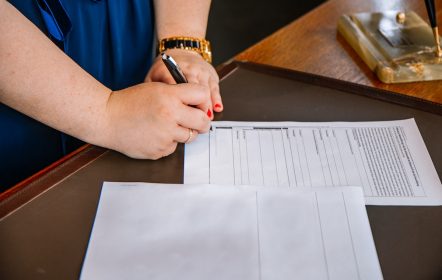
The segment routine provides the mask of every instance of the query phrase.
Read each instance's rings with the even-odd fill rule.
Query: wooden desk
[[[19,185],[8,193],[0,194],[0,268],[0,279],[78,279],[92,224],[103,180],[112,181],[137,181],[171,183],[182,183],[183,149],[181,145],[173,155],[157,161],[145,161],[130,159],[120,154],[93,146],[88,146]],[[442,82],[431,82],[395,85],[385,85],[380,83],[343,39],[336,35],[337,18],[343,13],[402,8],[401,2],[380,0],[369,2],[345,0],[338,0],[328,2],[237,56],[237,60],[247,60],[257,63],[310,73],[344,81],[337,89],[343,89],[351,84],[405,95],[441,108],[442,101],[441,90]],[[264,69],[254,73],[246,70],[233,72],[230,81],[222,83],[221,87],[225,94],[225,112],[216,116],[216,120],[232,120],[279,121],[288,120],[311,121],[342,120],[384,120],[393,118],[391,107],[400,106],[370,99],[371,107],[361,100],[365,97],[354,95],[340,98],[317,98],[305,105],[297,97],[300,87],[296,80],[326,87],[313,92],[319,93],[328,91],[330,80],[281,71],[267,75],[274,70]],[[442,207],[391,207],[367,206],[368,213],[385,279],[440,279],[442,254],[441,226]],[[417,114],[424,114],[419,125],[423,126],[424,138],[437,144],[442,138],[434,133],[440,123],[441,117],[407,107],[400,115],[394,114],[395,119],[413,117]],[[438,172],[442,172],[441,150],[434,144],[429,147]],[[425,10],[418,0],[402,0],[423,15]],[[272,75],[289,78],[270,82]],[[354,99],[360,100],[364,106],[354,107]],[[371,94],[377,91],[368,91],[364,94]],[[289,90],[283,84],[290,86]]]
[[[424,0],[371,0],[367,1],[357,0],[330,0],[302,17],[276,32],[262,41],[236,56],[235,59],[242,61],[247,61],[315,74],[392,92],[402,94],[442,105],[442,81],[436,81],[400,84],[382,84],[375,75],[365,64],[357,54],[337,31],[337,24],[339,17],[343,14],[362,12],[394,10],[415,10],[422,18],[427,19]],[[437,1],[439,5],[438,14],[438,20],[442,23],[442,2]]]
[[[179,145],[177,151],[170,156],[155,161],[131,159],[121,154],[93,146],[88,146],[50,169],[26,182],[7,197],[0,194],[0,279],[78,279],[95,215],[103,181],[183,183],[183,164],[184,152],[183,145]],[[225,72],[226,77],[220,85],[224,95],[225,112],[216,115],[216,120],[255,121],[284,121],[288,120],[307,121],[377,121],[397,119],[415,118],[438,173],[442,177],[442,151],[439,145],[442,141],[442,132],[437,127],[442,121],[442,115],[435,114],[335,89],[330,81],[307,74],[283,71],[257,65],[243,64]],[[442,207],[378,206],[367,206],[367,211],[381,266],[385,279],[417,280],[424,279],[441,279],[442,273]]]

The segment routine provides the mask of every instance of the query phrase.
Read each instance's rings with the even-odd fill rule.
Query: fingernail
[[[215,104],[215,106],[213,107],[217,108],[221,108],[221,105],[219,104]]]
[[[212,115],[212,113],[210,109],[209,109],[208,108],[207,114],[210,119]]]

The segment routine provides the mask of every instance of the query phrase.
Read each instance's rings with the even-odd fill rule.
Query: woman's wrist
[[[107,88],[106,91],[99,94],[103,97],[98,104],[98,101],[95,107],[97,111],[95,118],[91,119],[86,126],[88,127],[85,131],[83,140],[88,143],[111,149],[116,149],[112,143],[114,141],[112,133],[112,126],[110,105],[112,96],[116,93]]]
[[[158,46],[158,52],[161,53],[173,49],[180,49],[185,50],[192,51],[199,54],[205,60],[209,63],[213,62],[212,61],[212,55],[210,42],[203,38],[192,37],[186,36],[171,36],[173,37],[160,38]]]

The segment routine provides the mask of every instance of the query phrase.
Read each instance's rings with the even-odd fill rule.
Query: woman
[[[210,0],[141,0],[14,0],[8,1],[0,0],[0,100],[4,105],[0,104],[0,154],[2,165],[0,169],[0,186],[9,186],[56,160],[79,145],[77,138],[86,142],[116,150],[134,158],[157,159],[168,155],[175,150],[177,143],[191,142],[200,133],[208,132],[214,111],[219,112],[223,109],[218,83],[218,77],[213,67],[205,60],[207,53],[197,48],[189,50],[181,43],[184,37],[192,44],[204,43]],[[154,49],[154,21],[157,35],[161,42],[170,42],[164,51],[173,56],[187,77],[189,84],[176,85],[160,59],[152,60]]]

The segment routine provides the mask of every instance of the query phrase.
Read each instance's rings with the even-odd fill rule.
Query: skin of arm
[[[155,159],[168,155],[174,151],[178,142],[185,142],[189,135],[189,128],[195,130],[195,134],[206,132],[210,126],[210,119],[201,110],[188,106],[206,104],[209,100],[209,91],[205,86],[188,84],[175,86],[159,83],[145,83],[119,91],[112,91],[100,83],[85,71],[60,50],[35,26],[10,4],[4,0],[0,0],[0,102],[54,128],[90,143],[113,149],[135,158],[144,158]]]
[[[210,0],[154,0],[157,34],[159,39],[177,36],[186,36],[200,38],[205,38],[209,11],[211,2]],[[213,66],[207,62],[196,52],[182,49],[173,49],[165,51],[172,56],[180,66],[189,82],[203,85],[209,88],[211,97],[209,102],[199,107],[201,109],[206,112],[211,119],[213,119],[212,111],[219,112],[223,111],[223,106],[219,88],[219,78]],[[174,80],[158,56],[153,65],[146,78],[148,82],[155,81],[173,84]]]

